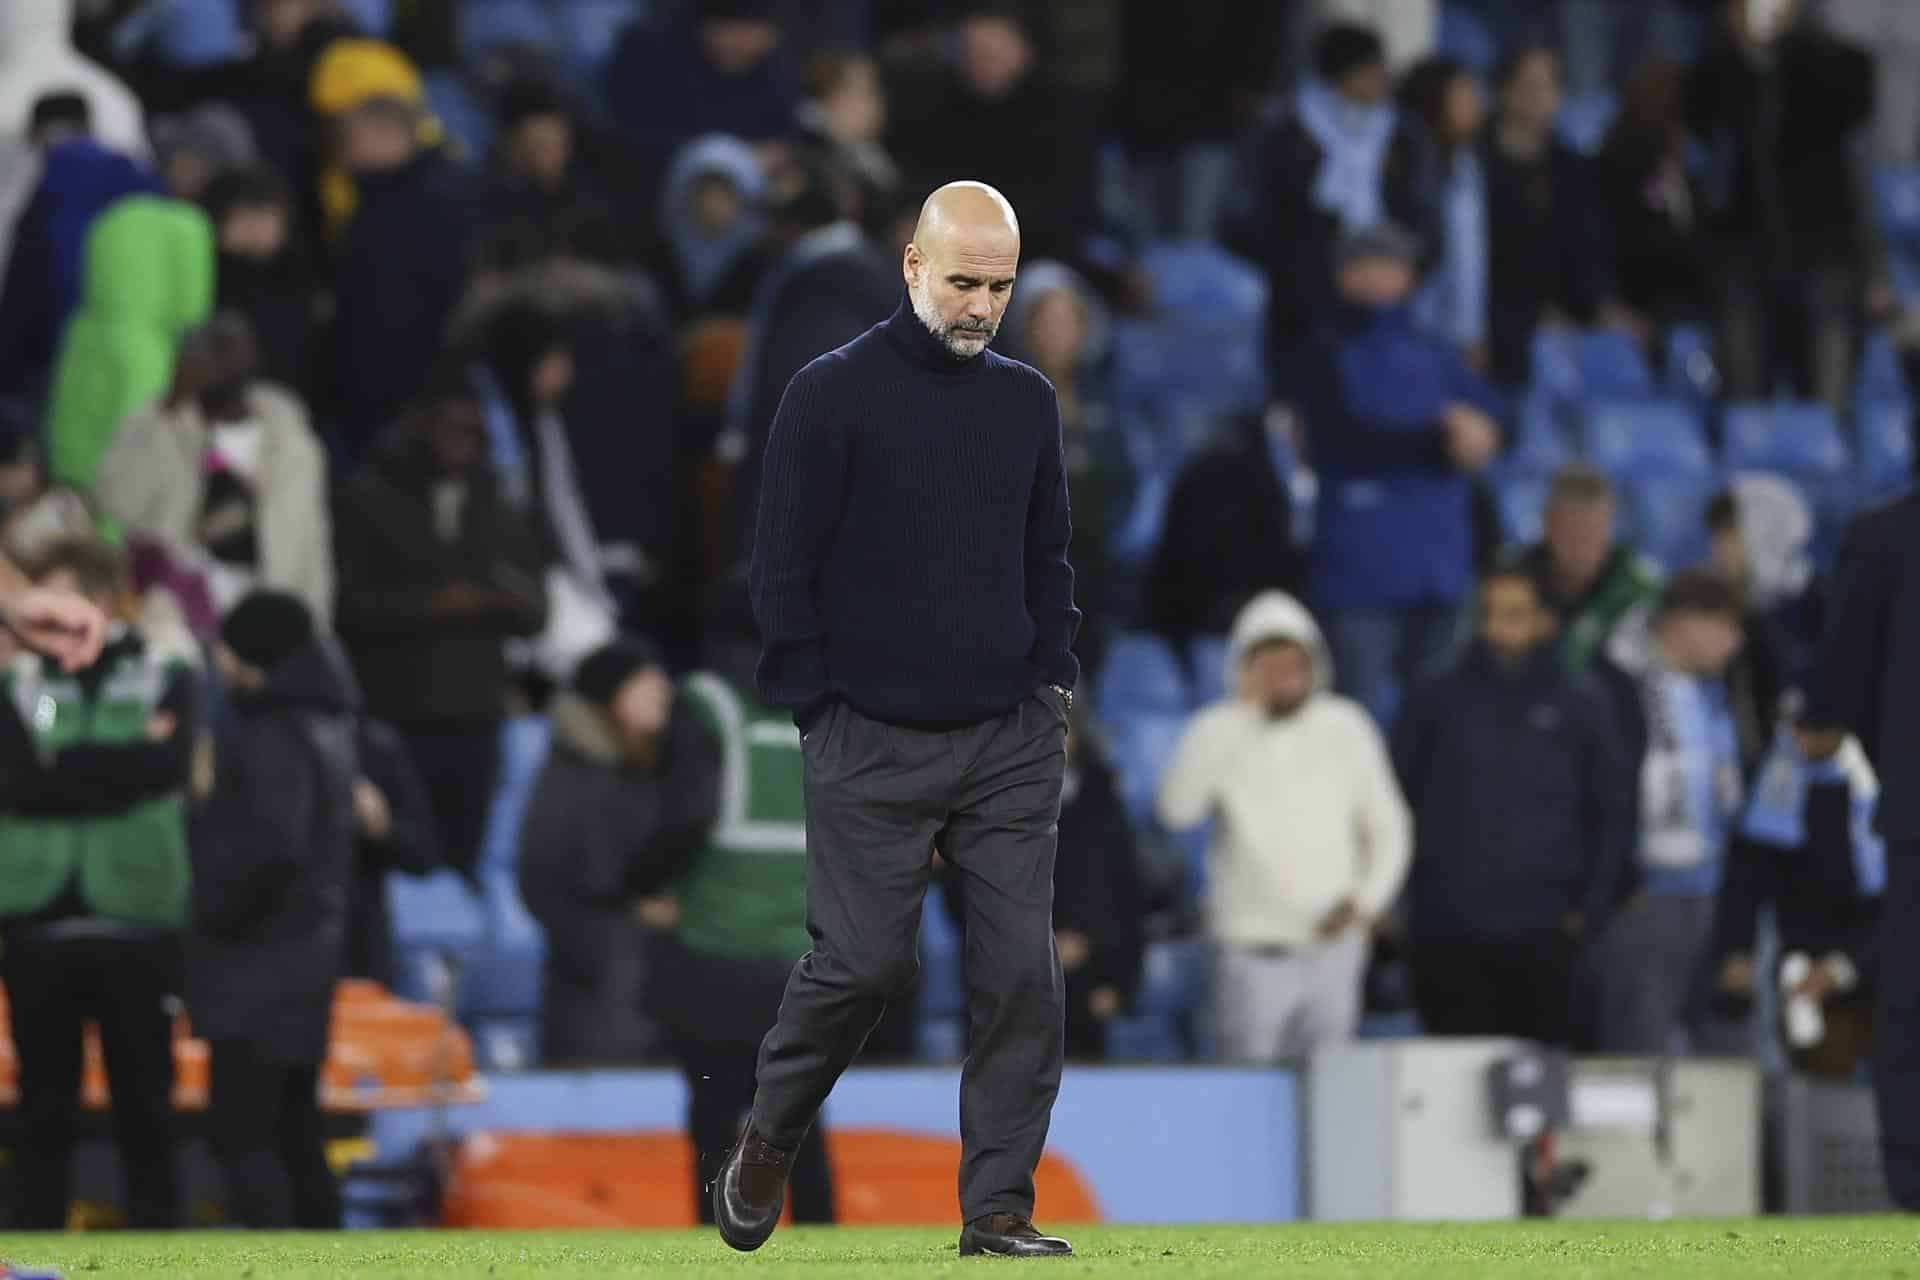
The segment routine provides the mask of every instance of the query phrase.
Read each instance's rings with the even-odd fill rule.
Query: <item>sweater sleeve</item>
[[[1394,775],[1393,765],[1380,732],[1361,710],[1355,707],[1352,714],[1357,766],[1361,772],[1359,826],[1363,839],[1364,861],[1354,897],[1360,909],[1370,917],[1379,917],[1391,906],[1404,883],[1411,858],[1412,831],[1410,814]]]
[[[1184,831],[1199,826],[1211,816],[1218,799],[1218,782],[1223,761],[1230,746],[1221,707],[1202,712],[1188,725],[1159,784],[1155,809],[1162,825],[1173,831]]]
[[[1028,609],[1036,631],[1030,660],[1044,681],[1072,689],[1078,680],[1079,665],[1071,649],[1082,617],[1073,600],[1074,573],[1067,555],[1071,536],[1070,499],[1065,470],[1063,437],[1056,396],[1049,388],[1047,406],[1051,421],[1041,452],[1029,505],[1026,538],[1026,589]]]
[[[789,385],[776,412],[765,451],[750,576],[754,612],[762,634],[764,653],[760,674],[761,692],[767,700],[805,720],[833,695],[825,662],[826,625],[815,589],[839,521],[846,485],[847,444],[844,427],[824,402],[815,372],[804,369]]]

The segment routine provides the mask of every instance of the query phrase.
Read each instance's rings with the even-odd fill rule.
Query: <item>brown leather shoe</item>
[[[1026,1217],[1008,1213],[997,1213],[984,1216],[966,1224],[960,1236],[959,1255],[966,1256],[989,1254],[1018,1257],[1070,1256],[1073,1252],[1071,1245],[1063,1239],[1041,1234]]]
[[[752,1251],[764,1244],[777,1226],[783,1207],[785,1190],[794,1160],[794,1152],[778,1148],[765,1141],[749,1125],[729,1153],[713,1186],[715,1221],[723,1241],[735,1250]]]

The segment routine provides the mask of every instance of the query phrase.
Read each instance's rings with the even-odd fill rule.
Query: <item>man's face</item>
[[[831,129],[837,137],[856,140],[870,140],[878,137],[884,129],[886,120],[886,101],[876,69],[868,58],[856,58],[849,61],[825,103]]]
[[[1044,370],[1069,370],[1078,363],[1088,336],[1088,324],[1085,308],[1069,290],[1058,288],[1033,304],[1029,320],[1028,345],[1037,366]]]
[[[967,85],[982,98],[996,100],[1009,94],[1027,73],[1034,61],[1034,50],[1024,31],[1015,23],[998,16],[981,16],[966,20],[961,30],[960,70]]]
[[[708,61],[717,70],[726,75],[743,75],[758,66],[779,45],[779,31],[772,22],[753,19],[717,18],[703,21],[698,28],[698,39]]]
[[[478,406],[470,402],[454,400],[435,407],[428,429],[428,437],[434,459],[441,472],[447,475],[463,475],[477,468],[485,454],[485,428]]]
[[[284,247],[288,236],[287,211],[276,205],[254,205],[234,207],[221,221],[218,232],[220,250],[236,256],[264,261],[276,257]]]
[[[1249,700],[1268,716],[1275,719],[1287,717],[1299,710],[1313,693],[1314,677],[1312,658],[1307,649],[1299,643],[1287,639],[1260,643],[1245,658],[1243,671],[1244,689]]]
[[[916,316],[953,355],[969,358],[979,355],[994,338],[1010,298],[1018,257],[1018,241],[1009,234],[957,239],[943,259],[924,255],[917,245],[910,244],[906,253],[905,274]]]
[[[1371,106],[1384,101],[1391,91],[1391,76],[1384,62],[1375,62],[1361,65],[1347,72],[1338,82],[1338,90],[1343,97],[1358,105]]]
[[[1518,577],[1501,577],[1488,582],[1483,589],[1481,639],[1501,661],[1512,664],[1522,661],[1551,636],[1553,625],[1552,616],[1542,605],[1537,588],[1528,580]]]
[[[689,213],[695,226],[702,235],[712,239],[722,238],[744,213],[744,199],[738,187],[727,177],[717,174],[706,174],[692,183],[687,196]]]
[[[1577,501],[1565,500],[1552,504],[1546,513],[1544,535],[1548,553],[1556,578],[1576,594],[1583,592],[1595,582],[1605,566],[1613,541],[1615,511],[1613,502],[1607,499]]]
[[[511,142],[511,157],[515,170],[543,186],[552,187],[561,183],[571,165],[573,150],[573,130],[569,120],[559,113],[529,116],[515,128]]]
[[[1741,650],[1744,642],[1744,630],[1737,616],[1701,611],[1675,613],[1661,620],[1660,629],[1665,649],[1671,661],[1686,674],[1703,677],[1719,677]]]
[[[572,352],[564,347],[557,347],[543,354],[533,367],[531,374],[531,389],[536,402],[548,405],[559,403],[573,387],[576,370]]]
[[[350,172],[358,174],[377,174],[397,169],[409,161],[418,149],[413,129],[402,117],[381,109],[363,107],[345,113],[338,122],[338,151],[340,163]]]
[[[1527,58],[1516,68],[1505,89],[1503,104],[1506,116],[1515,123],[1536,130],[1544,131],[1552,126],[1562,105],[1563,95],[1557,61],[1545,53],[1536,53]]]
[[[1337,285],[1343,299],[1352,304],[1370,308],[1397,306],[1406,299],[1413,287],[1414,277],[1411,265],[1396,258],[1375,256],[1360,258],[1341,267],[1338,272]]]
[[[1712,567],[1731,582],[1742,583],[1746,581],[1749,567],[1745,544],[1737,525],[1714,530],[1711,534],[1710,559]]]
[[[268,48],[283,49],[290,45],[320,12],[320,0],[260,0],[256,10],[260,33]]]

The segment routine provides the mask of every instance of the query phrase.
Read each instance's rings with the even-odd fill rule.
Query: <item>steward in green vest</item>
[[[191,909],[186,800],[197,730],[197,677],[188,663],[156,653],[137,631],[116,623],[95,663],[71,674],[31,653],[14,656],[0,673],[0,961],[8,989],[13,1037],[20,1060],[20,1226],[55,1230],[66,1224],[84,1021],[100,1026],[127,1183],[129,1224],[147,1230],[178,1225],[173,1119],[173,1021],[180,942]],[[103,542],[83,541],[58,545],[42,560],[40,584],[79,592],[109,613],[128,596],[121,554]]]
[[[764,705],[755,695],[752,674],[760,648],[743,582],[729,581],[707,613],[703,669],[682,681],[676,713],[691,712],[721,743],[718,819],[676,883],[679,943],[657,980],[655,1004],[689,1088],[689,1133],[697,1152],[695,1199],[703,1221],[712,1221],[711,1185],[751,1106],[759,1044],[774,1022],[790,971],[812,942],[806,926],[806,834],[800,737],[790,713]],[[833,1222],[833,1191],[822,1123],[817,1122],[797,1152],[788,1190],[796,1222]]]

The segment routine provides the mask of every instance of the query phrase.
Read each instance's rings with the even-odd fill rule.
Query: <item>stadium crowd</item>
[[[118,620],[98,663],[75,674],[9,650],[0,713],[0,934],[20,1083],[21,1226],[65,1221],[83,1020],[100,1025],[135,1225],[177,1223],[170,1045],[179,1008],[213,1047],[209,1132],[241,1223],[320,1226],[339,1221],[314,1094],[333,982],[356,974],[432,995],[443,922],[467,912],[454,1001],[501,1064],[679,1063],[704,1169],[732,1142],[789,966],[807,947],[798,731],[757,694],[746,583],[765,434],[790,376],[895,310],[900,256],[927,192],[962,176],[994,183],[1019,211],[1024,261],[998,345],[1053,381],[1067,438],[1084,695],[1070,738],[1054,910],[1075,1057],[1282,1059],[1361,1033],[1508,1034],[1599,1052],[1786,1051],[1798,1069],[1844,1080],[1869,1058],[1880,850],[1871,749],[1819,714],[1820,577],[1854,508],[1906,488],[1913,456],[1901,337],[1920,247],[1920,7],[1900,0],[1186,0],[862,4],[841,0],[6,0],[0,16],[0,551],[33,576],[96,598]],[[868,1057],[962,1050],[956,881],[929,850],[946,905]],[[832,1214],[818,1132],[794,1173],[798,1216]]]

